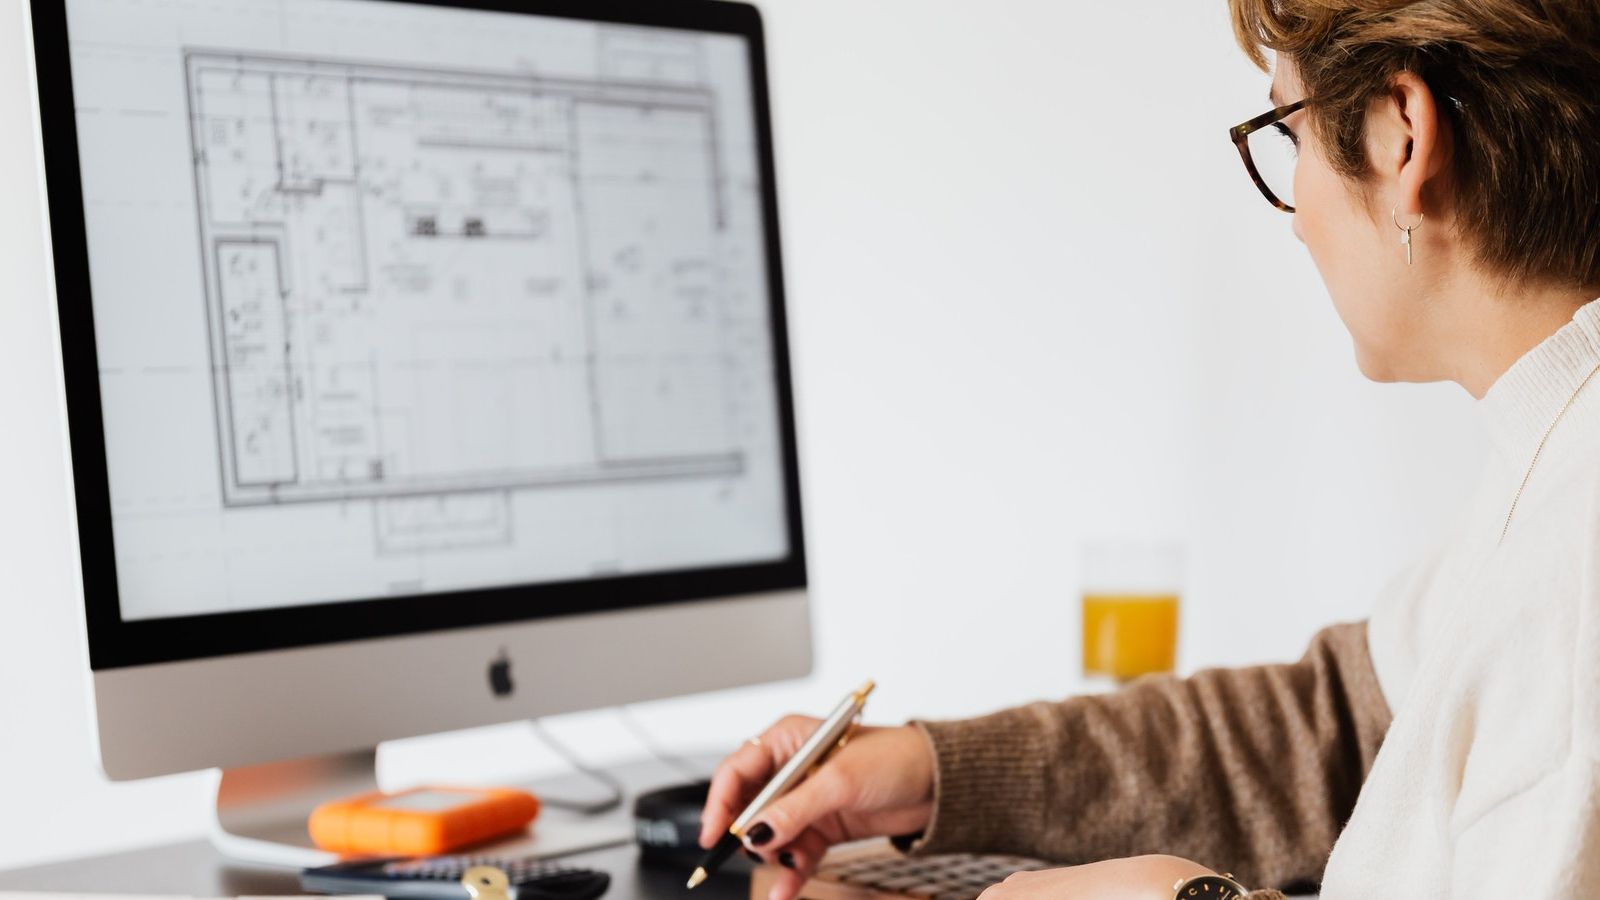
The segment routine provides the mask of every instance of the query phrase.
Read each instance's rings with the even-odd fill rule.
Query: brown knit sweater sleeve
[[[1070,863],[1152,853],[1175,854],[1232,875],[1253,888],[1303,888],[1318,884],[1328,854],[1348,816],[1392,717],[1371,665],[1364,621],[1330,626],[1317,633],[1298,663],[1202,671],[1190,677],[1146,676],[1112,693],[1036,703],[964,721],[916,721],[931,743],[936,762],[934,813],[928,829],[908,847],[913,853],[1004,852]]]

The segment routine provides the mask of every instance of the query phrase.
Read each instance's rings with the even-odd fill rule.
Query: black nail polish
[[[795,861],[793,855],[788,851],[781,851],[778,855],[778,861],[785,867],[791,869],[795,869]]]
[[[747,836],[751,844],[755,846],[762,846],[771,840],[774,835],[773,829],[766,822],[760,822],[750,828],[747,832]]]
[[[759,864],[764,862],[763,858],[758,854],[751,850],[746,849],[744,852],[747,857],[754,862]]]

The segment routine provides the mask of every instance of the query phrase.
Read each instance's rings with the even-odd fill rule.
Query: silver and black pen
[[[745,830],[774,801],[797,785],[834,750],[843,745],[857,725],[867,697],[875,689],[875,683],[869,679],[863,686],[846,697],[828,716],[755,797],[737,818],[688,879],[687,887],[691,889],[702,883],[741,845]]]

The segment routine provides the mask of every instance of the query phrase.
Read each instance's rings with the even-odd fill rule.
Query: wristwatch
[[[1174,900],[1237,900],[1250,892],[1248,889],[1232,878],[1231,873],[1221,875],[1205,875],[1178,879],[1174,885]]]

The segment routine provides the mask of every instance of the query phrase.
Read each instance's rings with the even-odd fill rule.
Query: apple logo
[[[492,660],[488,667],[488,679],[493,694],[497,697],[506,697],[512,694],[514,690],[514,684],[511,672],[511,661],[505,649],[501,648],[499,656]]]

